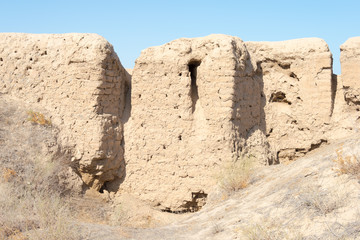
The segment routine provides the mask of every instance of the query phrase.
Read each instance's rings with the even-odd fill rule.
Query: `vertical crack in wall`
[[[335,105],[337,90],[337,83],[338,81],[337,76],[333,71],[333,58],[331,53],[331,68],[330,66],[331,72],[331,77],[330,82],[331,80],[331,100],[330,113],[330,117],[332,117]]]
[[[198,101],[199,97],[198,93],[197,76],[197,69],[198,67],[201,63],[201,61],[197,60],[191,60],[188,65],[189,70],[191,78],[191,92],[190,90],[192,105],[192,113],[194,113],[197,101]]]
[[[332,74],[331,83],[331,103],[330,116],[332,116],[334,110],[336,98],[337,90],[337,76],[336,74]]]

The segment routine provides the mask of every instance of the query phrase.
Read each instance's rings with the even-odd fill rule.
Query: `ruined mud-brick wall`
[[[266,131],[267,138],[273,148],[278,154],[280,161],[287,160],[292,160],[317,147],[328,139],[323,135],[329,130],[329,124],[334,102],[334,95],[332,83],[332,56],[325,41],[315,38],[309,38],[278,42],[246,42],[246,45],[253,61],[257,63],[259,75],[262,79],[265,98],[266,100],[264,109],[265,113]]]
[[[122,190],[131,192],[144,200],[148,200],[161,209],[175,211],[196,210],[199,205],[199,199],[205,197],[211,187],[215,185],[215,177],[220,165],[237,157],[248,131],[259,124],[262,112],[261,105],[261,84],[252,78],[254,73],[244,44],[239,38],[222,35],[212,35],[204,38],[188,39],[180,39],[158,47],[149,48],[143,51],[137,60],[133,71],[131,93],[131,117],[125,125],[125,140],[126,178],[121,186]]]
[[[344,44],[342,44],[340,48],[341,50],[341,54],[340,58],[341,62],[341,82],[343,86],[344,90],[345,98],[346,102],[350,105],[360,105],[360,37],[349,38]]]
[[[122,125],[120,121],[123,107],[125,72],[112,46],[101,36],[94,34],[26,34],[0,33],[0,93],[12,95],[32,104],[34,110],[41,109],[46,117],[50,117],[53,125],[60,129],[60,143],[72,151],[72,161],[78,164],[79,170],[83,180],[88,186],[99,189],[105,181],[111,180],[115,177],[123,174],[123,151],[121,147],[122,135]]]
[[[334,111],[333,110],[331,129],[329,137],[335,139],[348,136],[354,132],[360,130],[360,86],[359,84],[360,80],[360,37],[349,38],[344,44],[340,46],[341,53],[340,57],[341,65],[341,75],[337,76],[333,79],[334,85],[335,83],[334,89],[336,89]]]

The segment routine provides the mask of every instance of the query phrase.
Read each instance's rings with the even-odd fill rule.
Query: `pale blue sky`
[[[237,36],[246,41],[276,41],[308,37],[321,37],[328,43],[334,58],[334,72],[340,74],[339,52],[339,46],[350,37],[360,36],[360,1],[356,0],[329,1],[321,0],[311,0],[293,1],[289,0],[257,1],[226,0],[218,1],[209,0],[205,1],[188,0],[136,1],[124,1],[64,0],[60,1],[42,0],[1,0],[0,19],[0,32],[53,33],[66,33],[70,32],[97,33],[106,38],[114,47],[123,65],[127,68],[133,68],[135,59],[139,56],[142,49],[162,44],[181,37],[199,37],[215,33],[219,33]]]

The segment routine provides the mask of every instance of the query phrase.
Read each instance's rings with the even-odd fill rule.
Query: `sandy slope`
[[[360,188],[359,181],[354,177],[346,175],[339,175],[336,170],[337,164],[332,160],[337,159],[336,150],[343,150],[343,156],[360,155],[360,139],[358,134],[317,150],[307,156],[287,165],[279,165],[265,168],[258,171],[253,178],[252,183],[248,188],[236,193],[224,200],[224,194],[220,192],[210,197],[210,202],[199,212],[192,215],[186,219],[161,228],[145,229],[123,229],[120,238],[114,238],[114,233],[100,237],[104,239],[223,239],[360,239]]]

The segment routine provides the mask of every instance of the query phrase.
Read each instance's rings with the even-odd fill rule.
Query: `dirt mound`
[[[31,110],[31,106],[14,98],[8,96],[0,95],[0,158],[1,170],[9,173],[12,172],[24,182],[40,191],[52,189],[62,194],[69,192],[75,195],[82,191],[82,182],[73,170],[70,162],[67,163],[66,150],[61,147],[57,140],[59,130],[40,112],[35,112]],[[51,163],[57,169],[41,169],[44,168],[52,168]]]
[[[71,164],[66,162],[66,152],[57,142],[58,131],[44,115],[38,112],[33,112],[29,105],[14,98],[0,95],[0,213],[0,238],[26,239],[24,234],[28,231],[28,235],[32,239],[46,235],[55,237],[56,227],[64,227],[64,234],[68,234],[74,230],[70,223],[64,224],[71,219],[71,213],[63,199],[65,196],[78,195],[82,192],[82,182],[79,177],[72,169]],[[44,232],[31,233],[34,229],[40,229]]]

